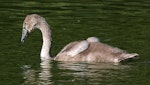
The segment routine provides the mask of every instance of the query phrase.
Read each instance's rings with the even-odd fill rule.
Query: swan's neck
[[[49,59],[51,58],[50,53],[49,55],[51,44],[51,39],[52,41],[51,36],[51,31],[48,24],[47,23],[42,23],[40,28],[39,26],[39,30],[40,29],[42,33],[43,43],[41,51],[41,55],[40,53],[41,57],[42,60]]]

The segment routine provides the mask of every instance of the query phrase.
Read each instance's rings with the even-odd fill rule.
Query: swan
[[[96,37],[90,37],[85,40],[77,41],[72,42],[67,45],[53,58],[51,57],[49,53],[50,51],[52,38],[51,37],[51,30],[49,25],[46,21],[45,18],[37,14],[29,14],[31,15],[27,15],[23,23],[23,25],[21,41],[23,44],[29,33],[31,33],[34,29],[38,29],[40,30],[42,34],[43,44],[41,50],[40,57],[41,55],[41,60],[48,60],[50,59],[58,61],[72,61],[89,62],[119,62],[126,59],[133,58],[139,56],[139,54],[135,53],[129,53],[124,50],[117,48],[118,47],[113,47],[109,45],[100,42],[100,40]]]

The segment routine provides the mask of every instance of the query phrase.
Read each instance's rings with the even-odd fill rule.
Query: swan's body
[[[139,54],[135,53],[130,54],[125,51],[118,48],[112,47],[108,45],[101,43],[98,38],[94,37],[91,37],[86,40],[80,41],[78,41],[72,42],[67,45],[58,53],[54,59],[54,60],[61,61],[81,61],[98,62],[119,62],[126,59],[136,57],[134,56],[139,56],[137,55]],[[23,26],[22,36],[21,41],[24,42],[25,38],[26,38],[28,33],[29,33],[36,28],[39,28],[37,29],[41,30],[43,38],[43,43],[41,51],[41,59],[43,60],[47,59],[51,59],[51,57],[49,53],[50,52],[51,42],[51,31],[49,26],[43,17],[40,16],[36,14],[30,14],[32,15],[27,15],[24,21]]]

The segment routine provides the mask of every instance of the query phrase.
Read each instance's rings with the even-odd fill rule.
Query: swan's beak
[[[25,40],[29,33],[28,30],[27,30],[24,28],[23,27],[22,34],[21,41],[23,44]]]

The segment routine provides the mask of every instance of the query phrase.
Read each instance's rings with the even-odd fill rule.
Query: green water
[[[4,1],[0,1],[0,52],[0,85],[150,85],[150,46],[150,7],[150,0],[82,0],[78,1],[72,0],[33,0],[32,1],[28,0],[21,1],[15,0],[6,0]],[[20,41],[22,28],[22,23],[26,15],[32,13],[36,13],[46,18],[47,22],[51,25],[53,42],[52,40],[52,55],[54,56],[60,51],[63,46],[72,41],[85,39],[90,36],[96,36],[100,38],[100,41],[126,50],[130,52],[136,52],[140,54],[140,58],[135,60],[131,60],[123,62],[118,65],[109,64],[103,63],[95,63],[73,62],[60,62],[52,61],[50,62],[46,61],[41,63],[39,55],[42,43],[41,35],[40,31],[36,30],[30,35],[23,45],[22,45]]]

